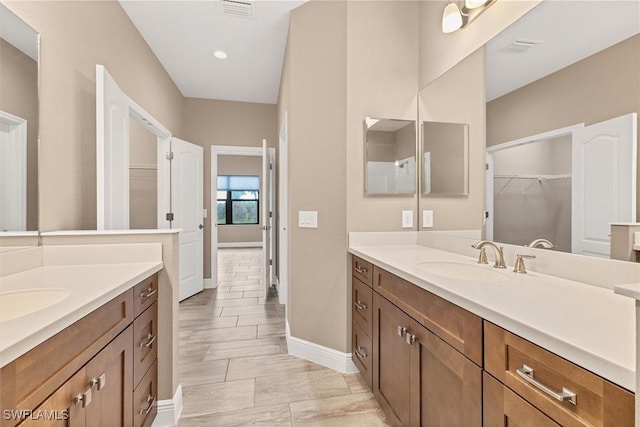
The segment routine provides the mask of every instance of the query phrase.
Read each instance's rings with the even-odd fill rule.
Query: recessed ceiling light
[[[218,50],[214,52],[214,56],[219,59],[226,59],[228,55],[227,54],[227,53],[221,50]]]

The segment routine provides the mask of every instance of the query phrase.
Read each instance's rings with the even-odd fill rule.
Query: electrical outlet
[[[423,210],[423,215],[422,224],[423,228],[432,228],[433,226],[433,210]]]
[[[403,210],[402,213],[402,228],[413,228],[413,211],[411,210]]]

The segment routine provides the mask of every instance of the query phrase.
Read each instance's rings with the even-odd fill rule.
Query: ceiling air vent
[[[516,39],[502,49],[505,53],[514,53],[518,54],[526,52],[537,45],[543,42],[542,41],[521,39]]]
[[[241,17],[245,17],[245,18],[254,16],[254,2],[250,1],[230,0],[222,0],[221,2],[223,14],[230,16]]]

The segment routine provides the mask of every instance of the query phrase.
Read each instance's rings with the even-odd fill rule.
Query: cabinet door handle
[[[367,358],[367,354],[362,351],[363,350],[362,347],[359,346],[355,348],[355,352],[359,358],[363,359]]]
[[[397,326],[397,335],[400,337],[405,337],[407,330],[405,327],[401,326]]]
[[[141,293],[140,296],[140,298],[146,299],[154,295],[157,291],[157,289],[155,288],[149,287],[146,291]]]
[[[551,397],[557,400],[562,402],[567,401],[575,406],[577,403],[577,394],[564,387],[562,389],[561,393],[556,392],[551,389],[538,381],[534,379],[534,370],[530,367],[525,364],[523,364],[522,368],[516,369],[516,373],[523,379],[527,382],[540,390]]]
[[[367,309],[367,305],[366,304],[361,302],[362,301],[358,301],[354,303],[354,304],[358,310],[365,310]]]
[[[153,396],[149,395],[147,398],[147,402],[148,404],[147,408],[143,409],[141,409],[139,415],[145,415],[149,413],[152,410],[155,403],[156,398]]]
[[[359,273],[363,275],[366,275],[368,271],[366,268],[363,268],[356,265],[355,268],[355,270]]]
[[[74,405],[77,406],[81,404],[82,408],[86,408],[91,403],[92,399],[92,392],[91,388],[89,388],[83,393],[78,394],[74,398]]]
[[[102,373],[99,377],[91,379],[90,382],[90,386],[92,389],[97,386],[97,390],[99,391],[106,386],[106,373]]]
[[[147,336],[147,341],[146,343],[142,342],[140,344],[140,348],[147,347],[147,348],[151,346],[156,339],[157,337],[157,335],[152,335],[152,333],[149,333]]]
[[[415,335],[408,333],[406,333],[405,336],[405,340],[408,345],[413,345],[416,339]]]

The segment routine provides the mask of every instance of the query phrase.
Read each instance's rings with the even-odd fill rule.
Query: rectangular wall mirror
[[[422,160],[421,187],[421,195],[441,197],[446,196],[464,196],[468,195],[469,178],[468,174],[469,168],[468,124],[424,121],[422,125],[422,138],[420,152],[420,156]]]
[[[381,119],[368,117],[364,121],[365,131],[365,195],[416,195],[416,122],[411,120]]]
[[[39,37],[37,32],[8,9],[0,3],[0,184],[0,232],[13,232],[36,231],[38,227],[38,61]]]

